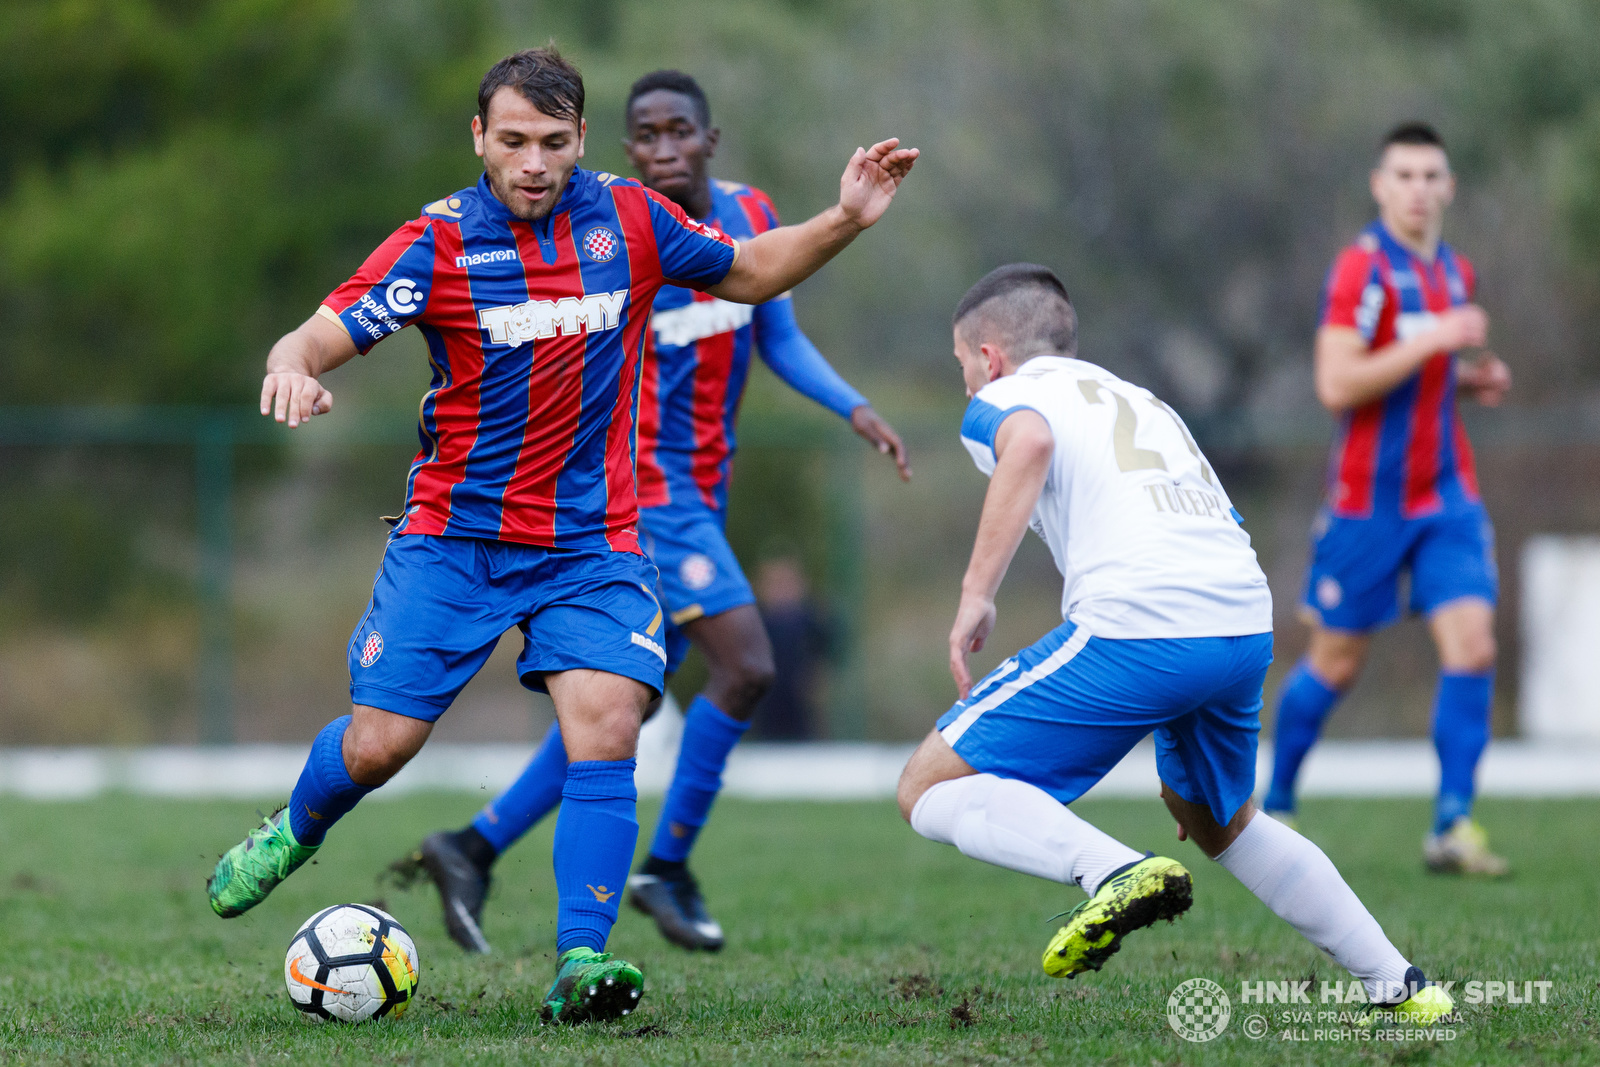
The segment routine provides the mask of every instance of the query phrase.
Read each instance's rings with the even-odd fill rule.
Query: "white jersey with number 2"
[[[1064,579],[1062,616],[1100,638],[1127,639],[1239,636],[1272,631],[1271,594],[1245,529],[1215,473],[1175,412],[1151,393],[1089,362],[1041,355],[980,390],[969,404],[961,429],[962,440],[985,476],[994,473],[996,436],[1006,415],[1029,408],[1047,420],[1055,440],[1053,461],[1031,524],[1049,547]]]

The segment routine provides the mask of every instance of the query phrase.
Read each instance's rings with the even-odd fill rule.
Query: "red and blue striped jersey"
[[[1456,406],[1456,373],[1453,353],[1439,353],[1430,358],[1419,371],[1385,396],[1344,413],[1330,462],[1329,507],[1338,517],[1369,517],[1377,513],[1414,518],[1476,504],[1480,500],[1471,447]],[[1433,327],[1437,314],[1470,301],[1475,288],[1475,274],[1469,260],[1442,243],[1430,264],[1396,241],[1380,222],[1374,222],[1336,259],[1326,283],[1320,324],[1358,329],[1372,351]]]
[[[688,218],[676,205],[632,180],[576,168],[551,215],[532,223],[512,216],[481,177],[477,185],[431,204],[382,244],[352,278],[329,296],[318,312],[341,323],[361,351],[412,322],[426,338],[434,378],[418,414],[421,448],[409,471],[405,509],[396,532],[484,538],[552,547],[601,547],[638,553],[634,460],[639,368],[650,304],[665,283],[702,288],[724,279],[737,253],[732,238]]]
[[[638,485],[641,508],[691,503],[722,511],[725,507],[738,410],[746,386],[753,349],[786,383],[845,418],[866,400],[833,370],[797,326],[788,293],[756,306],[733,303],[682,287],[666,286],[656,297],[647,341],[639,425]],[[712,213],[701,221],[743,241],[779,225],[777,213],[766,193],[738,182],[712,181]]]

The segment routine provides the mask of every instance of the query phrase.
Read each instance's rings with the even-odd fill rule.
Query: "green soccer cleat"
[[[220,917],[229,918],[239,916],[262,901],[282,881],[314,855],[321,846],[302,846],[295,840],[286,809],[281,809],[220,858],[207,886],[210,905]]]
[[[544,1023],[575,1024],[590,1021],[605,1021],[625,1016],[636,1008],[644,992],[644,977],[637,967],[608,953],[597,953],[585,946],[565,952],[558,961],[558,974],[543,1003],[541,1017]]]
[[[1189,871],[1173,859],[1152,856],[1136,863],[1107,879],[1094,896],[1067,914],[1069,920],[1058,931],[1043,954],[1043,968],[1050,977],[1071,977],[1088,970],[1099,970],[1108,958],[1118,951],[1122,936],[1163,919],[1172,921],[1188,910],[1192,902],[1192,880]]]
[[[1407,971],[1406,985],[1415,991],[1406,999],[1396,1004],[1375,1004],[1355,1022],[1357,1026],[1371,1027],[1380,1021],[1391,1022],[1396,1026],[1427,1027],[1454,1012],[1454,1001],[1442,987],[1427,984],[1422,971],[1415,966]]]

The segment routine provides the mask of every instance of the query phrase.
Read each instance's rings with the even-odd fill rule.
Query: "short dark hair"
[[[1380,148],[1380,154],[1393,145],[1412,145],[1433,146],[1444,150],[1445,146],[1443,140],[1435,129],[1429,124],[1419,121],[1407,121],[1393,128],[1382,141]]]
[[[585,93],[582,75],[576,67],[559,54],[553,44],[543,48],[523,50],[505,57],[490,68],[480,84],[478,99],[480,121],[487,128],[489,102],[501,87],[513,87],[541,112],[554,118],[580,122],[583,116]]]
[[[951,324],[962,331],[969,341],[998,340],[1015,361],[1041,354],[1076,356],[1078,319],[1065,286],[1050,268],[1030,263],[1013,263],[995,269],[970,288],[958,304]]]
[[[672,69],[663,69],[647,73],[635,81],[630,89],[625,106],[625,128],[631,127],[631,109],[636,99],[651,92],[665,90],[686,96],[694,102],[699,123],[704,127],[710,127],[711,119],[708,98],[695,78],[684,72]]]

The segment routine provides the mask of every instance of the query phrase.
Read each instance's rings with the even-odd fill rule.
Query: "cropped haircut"
[[[1445,151],[1444,141],[1431,125],[1418,121],[1407,121],[1393,128],[1386,136],[1380,145],[1380,155],[1392,145],[1410,145],[1433,146]]]
[[[710,128],[711,118],[708,98],[695,78],[679,70],[664,69],[647,73],[633,83],[625,104],[625,128],[631,128],[631,110],[634,103],[639,97],[658,90],[666,90],[686,96],[694,102],[697,120],[703,128]]]
[[[952,322],[970,344],[997,342],[1011,360],[1018,362],[1039,354],[1076,356],[1078,319],[1064,285],[1049,267],[1028,263],[1012,263],[996,269],[974,284],[958,303]]]
[[[545,48],[524,50],[505,57],[490,68],[481,82],[478,95],[479,117],[487,129],[489,102],[501,87],[512,87],[541,112],[553,118],[578,122],[583,118],[585,91],[581,73],[557,51],[553,43]]]

